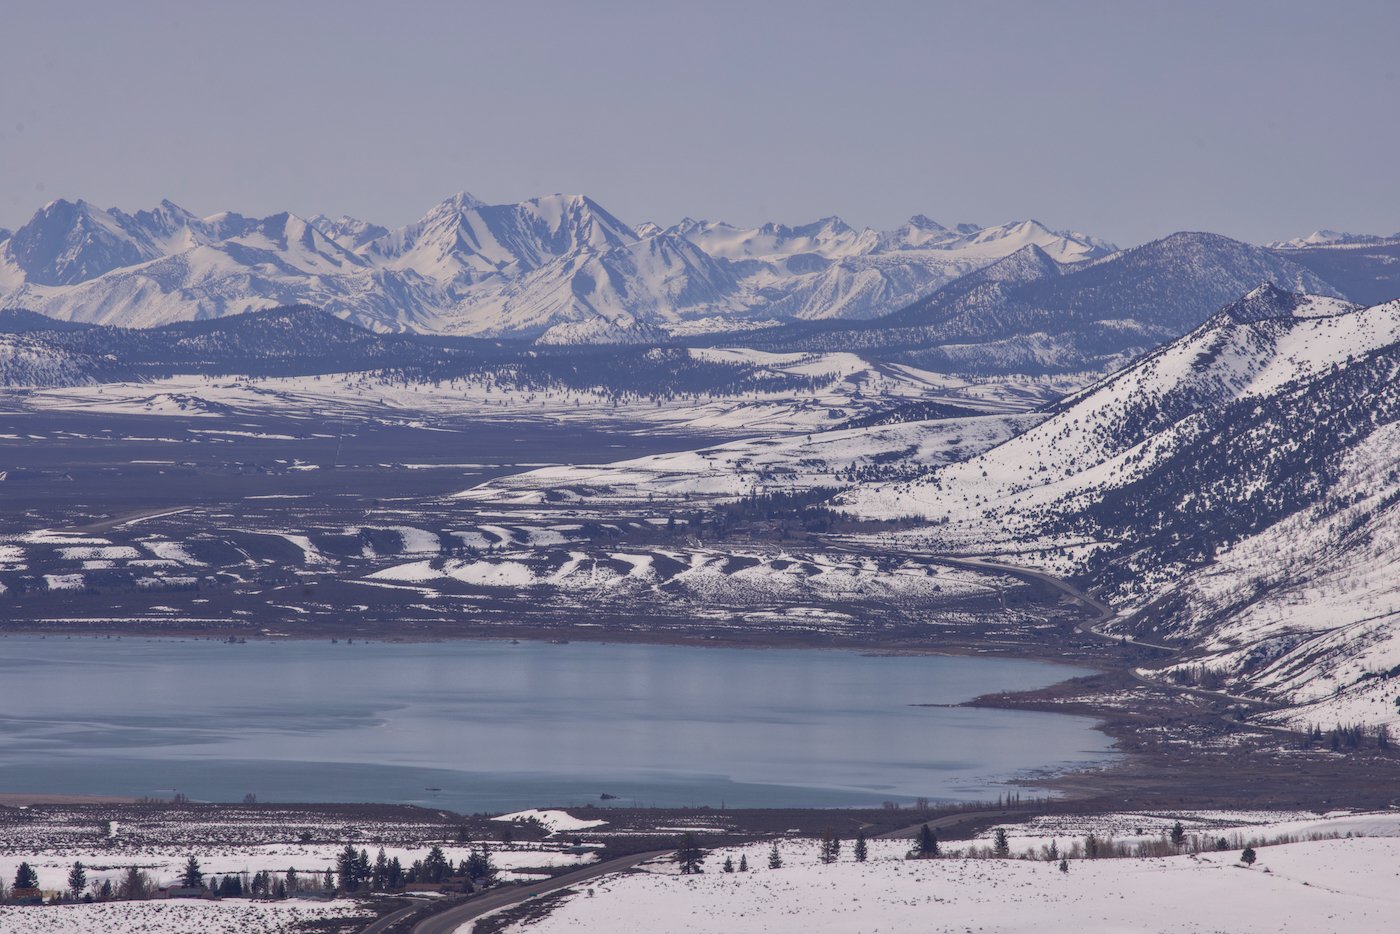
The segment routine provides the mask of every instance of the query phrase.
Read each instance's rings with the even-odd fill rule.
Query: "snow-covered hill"
[[[754,338],[764,349],[815,350],[839,348],[871,351],[940,371],[995,373],[1110,371],[1199,325],[1224,304],[1264,282],[1312,294],[1345,295],[1324,276],[1280,253],[1209,233],[1180,233],[1099,259],[1067,264],[1035,243],[938,288],[910,306],[873,322],[839,323],[822,326],[793,324]]]
[[[1117,625],[1157,641],[1174,639],[1187,652],[1181,670],[1204,664],[1236,692],[1254,691],[1291,705],[1280,717],[1294,722],[1399,721],[1391,678],[1400,671],[1400,509],[1400,301],[1363,309],[1334,299],[1260,288],[1145,360],[1054,406],[1042,423],[977,457],[932,470],[917,480],[873,485],[842,496],[844,507],[869,516],[920,515],[933,523],[918,536],[964,553],[994,553],[1077,576],[1132,612]]]
[[[228,213],[201,218],[169,202],[134,214],[61,199],[48,204],[20,229],[0,235],[0,306],[23,307],[68,320],[141,327],[293,304],[311,304],[376,330],[535,338],[550,343],[650,341],[667,334],[755,327],[793,318],[866,318],[900,308],[934,287],[1032,244],[1065,263],[1107,254],[1113,247],[1086,235],[1054,231],[1032,220],[984,229],[965,224],[951,231],[920,215],[896,231],[856,230],[835,217],[797,228],[771,224],[751,229],[688,220],[665,230],[649,224],[632,228],[583,195],[555,195],[493,206],[461,192],[431,209],[417,222],[395,230],[346,216],[305,219],[285,213],[259,219]]]
[[[18,334],[0,333],[0,387],[32,387],[39,388],[89,385],[105,379],[118,379],[127,374],[125,370],[110,359],[100,359],[54,347],[40,340]]]

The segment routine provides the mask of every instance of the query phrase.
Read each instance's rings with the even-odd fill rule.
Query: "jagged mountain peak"
[[[906,226],[921,230],[930,231],[943,231],[948,230],[943,225],[924,214],[920,213],[910,217],[906,224]]]
[[[388,234],[389,230],[382,226],[345,214],[333,219],[324,214],[318,214],[308,219],[310,223],[338,245],[352,252],[356,251],[370,242]]]

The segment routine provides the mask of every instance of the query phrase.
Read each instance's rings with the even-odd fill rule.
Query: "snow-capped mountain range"
[[[1032,220],[985,228],[965,224],[949,229],[919,215],[895,231],[858,230],[833,217],[800,227],[768,224],[753,229],[688,219],[666,229],[652,223],[631,227],[584,195],[551,195],[514,204],[489,205],[463,192],[438,204],[417,222],[395,230],[345,216],[303,218],[286,212],[258,219],[227,212],[201,218],[168,201],[134,214],[61,199],[48,204],[16,232],[0,232],[0,307],[22,307],[64,320],[142,327],[292,304],[310,304],[375,330],[539,339],[544,342],[646,341],[670,334],[753,327],[791,319],[866,318],[896,310],[938,286],[1033,244],[1065,264],[1106,255],[1115,248],[1088,235],[1054,231]]]
[[[1299,249],[1323,246],[1339,246],[1372,245],[1400,240],[1400,232],[1387,236],[1368,234],[1358,234],[1327,229],[1319,229],[1305,236],[1271,242],[1266,246],[1276,249]]]
[[[942,286],[899,311],[871,321],[798,322],[748,338],[750,345],[773,351],[859,350],[942,372],[1013,374],[1080,371],[1107,373],[1198,326],[1225,304],[1265,282],[1292,290],[1348,298],[1352,297],[1285,251],[1274,251],[1211,233],[1183,232],[1103,257],[1068,264],[1060,262],[1035,244]],[[1340,277],[1349,285],[1378,264],[1359,257],[1358,273]]]

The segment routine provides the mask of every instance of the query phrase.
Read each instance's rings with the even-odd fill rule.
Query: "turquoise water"
[[[410,644],[302,642],[222,643],[172,640],[0,638],[0,791],[165,796],[180,791],[197,800],[235,801],[252,792],[262,801],[369,801],[425,804],[470,812],[595,802],[608,793],[621,805],[859,806],[923,795],[935,799],[986,799],[1006,792],[1002,781],[1036,770],[1105,759],[1110,742],[1084,718],[1026,712],[910,706],[955,703],[989,691],[1040,687],[1084,672],[1030,661],[936,656],[874,657],[839,651],[718,649],[633,644],[464,642]]]

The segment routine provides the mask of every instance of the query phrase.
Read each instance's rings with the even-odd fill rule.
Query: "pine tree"
[[[80,899],[87,886],[87,876],[85,868],[81,861],[75,861],[68,875],[68,888],[75,900]]]
[[[204,883],[202,870],[195,856],[191,855],[187,860],[181,879],[182,885],[187,888],[203,888]]]
[[[993,853],[998,858],[1007,858],[1010,854],[1009,838],[1005,829],[998,827],[994,834]]]
[[[37,872],[26,862],[21,862],[17,868],[12,889],[33,889],[38,887],[38,879]]]
[[[426,874],[426,880],[435,883],[440,883],[447,873],[448,862],[440,846],[434,845],[423,862],[423,868]]]
[[[473,850],[465,862],[467,877],[473,880],[479,880],[485,885],[491,885],[495,880],[497,871],[491,859],[489,848],[483,847],[480,852]]]
[[[1060,857],[1056,840],[1052,839],[1047,852],[1047,861],[1055,861]]]
[[[387,885],[390,890],[397,890],[402,886],[404,873],[401,862],[397,856],[391,858],[388,865],[387,880]]]
[[[127,868],[117,888],[116,897],[123,900],[143,900],[149,898],[151,893],[151,883],[148,875],[135,866]]]
[[[335,888],[335,878],[330,867],[327,867],[323,876],[323,887],[326,892],[334,892]]]
[[[1185,831],[1183,826],[1179,820],[1174,825],[1171,831],[1170,838],[1173,845],[1178,847],[1182,846],[1185,840]]]
[[[285,875],[285,887],[289,894],[295,894],[299,891],[300,885],[299,877],[295,867],[289,867]]]
[[[681,874],[697,874],[701,872],[701,863],[703,854],[693,833],[687,833],[683,839],[681,845],[676,853],[676,858],[679,865]]]
[[[387,886],[389,863],[384,849],[380,846],[375,860],[371,877],[372,889],[381,891]]]
[[[932,858],[940,855],[936,836],[926,822],[921,828],[916,849],[916,853],[919,858]]]
[[[724,873],[731,873],[735,872],[735,866],[731,856],[727,855],[722,867]]]
[[[819,858],[821,863],[828,864],[835,862],[836,858],[834,849],[835,843],[835,838],[834,833],[829,826],[823,833],[820,842]]]
[[[356,865],[358,858],[358,854],[354,847],[347,844],[338,856],[336,863],[336,875],[339,881],[339,888],[348,893],[353,892],[357,889],[356,880]]]
[[[768,867],[771,869],[778,869],[782,868],[783,864],[782,858],[778,846],[777,842],[773,842],[768,859]]]
[[[746,854],[741,854],[741,858],[738,867],[738,872],[748,872],[749,870]]]
[[[1248,866],[1252,866],[1257,859],[1257,855],[1255,851],[1252,847],[1246,847],[1241,856],[1241,861],[1245,863]]]
[[[1059,865],[1059,871],[1063,873],[1069,873],[1069,865],[1066,859],[1061,858]]]
[[[854,847],[854,857],[856,861],[862,863],[868,860],[868,846],[866,836],[863,829],[858,831]]]
[[[359,887],[369,883],[372,873],[372,866],[367,851],[362,848],[357,856],[354,867],[355,871],[355,879],[357,887]]]

